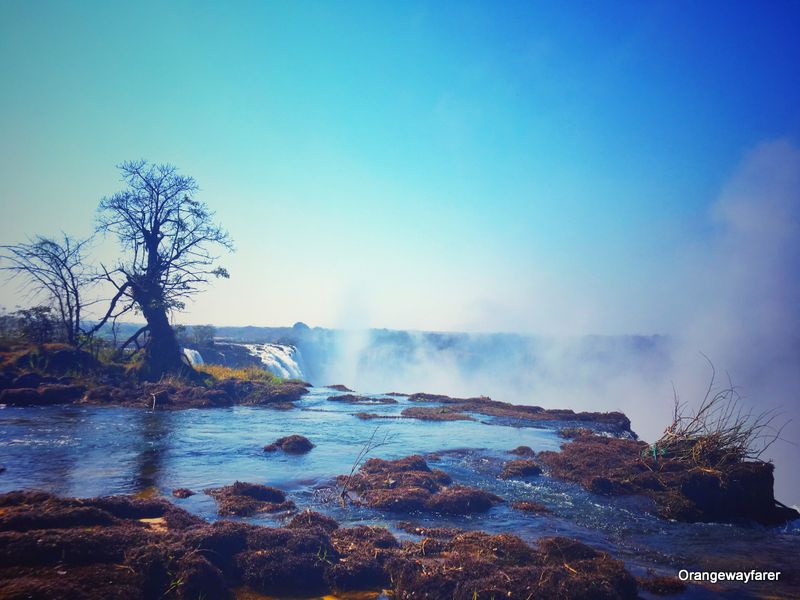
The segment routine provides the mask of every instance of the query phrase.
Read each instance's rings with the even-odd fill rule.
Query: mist
[[[800,196],[800,151],[785,140],[762,144],[744,157],[710,209],[703,228],[710,232],[700,240],[688,240],[674,253],[679,259],[651,276],[667,282],[670,291],[653,303],[651,298],[634,298],[640,306],[648,306],[653,315],[670,315],[653,335],[593,336],[591,332],[609,329],[601,320],[587,326],[586,335],[458,334],[358,329],[352,327],[301,345],[315,384],[343,383],[363,392],[427,392],[461,396],[489,395],[496,400],[554,408],[626,412],[641,439],[655,441],[671,421],[674,391],[692,408],[700,403],[713,373],[705,354],[716,369],[720,386],[732,381],[742,395],[745,408],[758,413],[769,409],[781,412],[776,424],[788,423],[780,439],[761,457],[776,462],[776,495],[786,503],[800,504],[800,477],[793,465],[800,433],[800,327],[798,323],[800,240],[798,233],[798,200]],[[626,287],[624,294],[636,294],[636,289],[653,289],[653,284]]]

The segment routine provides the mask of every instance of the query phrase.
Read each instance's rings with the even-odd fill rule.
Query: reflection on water
[[[186,487],[197,492],[239,480],[274,485],[286,490],[299,507],[323,511],[345,524],[363,523],[390,526],[400,537],[407,536],[396,529],[398,516],[365,508],[341,507],[322,491],[336,474],[348,473],[360,449],[378,426],[380,437],[387,433],[389,442],[372,455],[390,459],[413,453],[438,453],[429,463],[448,472],[457,482],[486,488],[509,500],[485,514],[459,518],[423,515],[402,518],[424,525],[451,526],[515,533],[529,540],[552,535],[568,535],[623,559],[635,575],[644,575],[649,571],[674,576],[678,570],[743,569],[781,570],[784,585],[799,585],[794,560],[800,553],[800,527],[797,522],[780,529],[666,522],[651,515],[648,502],[640,498],[600,498],[574,485],[544,477],[523,481],[505,481],[497,478],[508,449],[527,444],[537,451],[559,448],[560,440],[554,430],[501,425],[484,416],[475,421],[426,422],[402,419],[359,420],[352,413],[362,411],[397,417],[407,402],[363,407],[326,401],[331,391],[317,388],[300,403],[301,410],[284,411],[247,407],[169,412],[116,408],[66,406],[0,409],[0,461],[8,470],[0,475],[0,491],[33,487],[71,496],[91,496],[121,493],[162,494],[169,497],[173,488]],[[262,446],[293,432],[309,437],[317,446],[307,455],[264,454]],[[208,519],[217,519],[213,500],[202,492],[184,500],[173,500],[179,505]],[[545,515],[531,515],[510,510],[510,500],[535,499],[553,511]],[[711,590],[692,586],[689,597],[712,597],[722,586],[712,586]],[[786,589],[749,584],[746,589],[754,593],[786,593]],[[247,520],[268,525],[280,524],[282,517],[272,515]],[[741,597],[742,587],[730,593]]]

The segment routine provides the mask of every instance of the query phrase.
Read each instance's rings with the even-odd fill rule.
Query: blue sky
[[[89,234],[99,198],[120,188],[115,164],[134,157],[173,163],[199,181],[204,199],[235,238],[237,253],[223,259],[233,277],[202,294],[178,320],[224,324],[290,324],[297,320],[325,326],[382,326],[399,328],[623,333],[672,330],[680,318],[669,302],[674,266],[716,235],[711,209],[747,154],[764,142],[800,140],[800,44],[797,40],[800,4],[785,2],[575,2],[566,7],[557,3],[423,2],[212,2],[72,3],[7,1],[0,4],[0,240],[7,244],[35,232]],[[17,302],[15,287],[5,285],[0,303],[10,308]],[[98,255],[110,258],[110,244],[100,244]]]

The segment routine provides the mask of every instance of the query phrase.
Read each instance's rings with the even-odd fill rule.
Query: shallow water
[[[157,412],[123,408],[67,406],[0,409],[0,463],[8,469],[0,475],[0,490],[41,489],[69,496],[90,496],[123,493],[163,494],[185,508],[210,520],[217,519],[214,501],[201,490],[243,480],[282,487],[301,509],[310,508],[329,514],[344,524],[382,524],[395,530],[398,520],[411,520],[423,525],[451,526],[515,533],[529,540],[552,535],[572,536],[624,560],[634,574],[643,576],[648,570],[672,576],[679,570],[781,570],[784,583],[751,583],[740,587],[692,586],[684,597],[709,598],[726,589],[731,596],[797,593],[787,578],[798,577],[794,563],[800,554],[800,521],[778,528],[672,523],[651,516],[648,502],[639,498],[608,498],[592,495],[579,487],[544,476],[523,481],[504,481],[497,478],[508,449],[525,444],[537,451],[558,449],[562,440],[555,433],[562,424],[519,426],[476,415],[477,421],[426,422],[409,419],[360,420],[352,414],[363,411],[398,416],[407,401],[391,405],[357,406],[327,401],[333,391],[317,387],[299,403],[299,409],[284,411],[255,407]],[[362,446],[372,437],[387,441],[369,456],[395,458],[414,453],[438,453],[428,464],[446,470],[457,483],[487,488],[508,500],[533,499],[546,505],[553,514],[531,516],[501,505],[482,515],[453,518],[425,515],[400,516],[364,508],[341,508],[325,491],[334,476],[348,473]],[[318,446],[302,457],[262,451],[264,445],[292,432],[307,436]],[[182,486],[200,493],[185,500],[174,500],[169,492]],[[278,525],[285,516],[271,515],[245,520],[266,525]]]

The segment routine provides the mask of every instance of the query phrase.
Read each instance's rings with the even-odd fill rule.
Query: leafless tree
[[[186,300],[213,277],[228,277],[227,271],[216,265],[217,256],[211,252],[216,248],[232,250],[232,242],[227,232],[214,222],[214,215],[205,204],[194,198],[199,189],[193,178],[179,174],[175,166],[150,164],[143,160],[122,163],[119,167],[126,189],[102,200],[99,206],[98,231],[116,235],[126,253],[114,268],[102,267],[103,277],[117,289],[108,311],[96,327],[131,310],[140,311],[147,323],[122,345],[138,344],[139,337],[148,333],[144,356],[145,374],[154,377],[186,368],[173,330],[169,322],[169,312],[184,308]]]
[[[2,246],[3,269],[15,276],[23,277],[23,284],[32,297],[38,301],[46,301],[55,309],[64,333],[64,338],[69,344],[78,345],[83,341],[81,321],[85,307],[83,293],[93,279],[84,259],[89,239],[78,240],[62,233],[62,239],[55,239],[38,236],[25,243]]]

